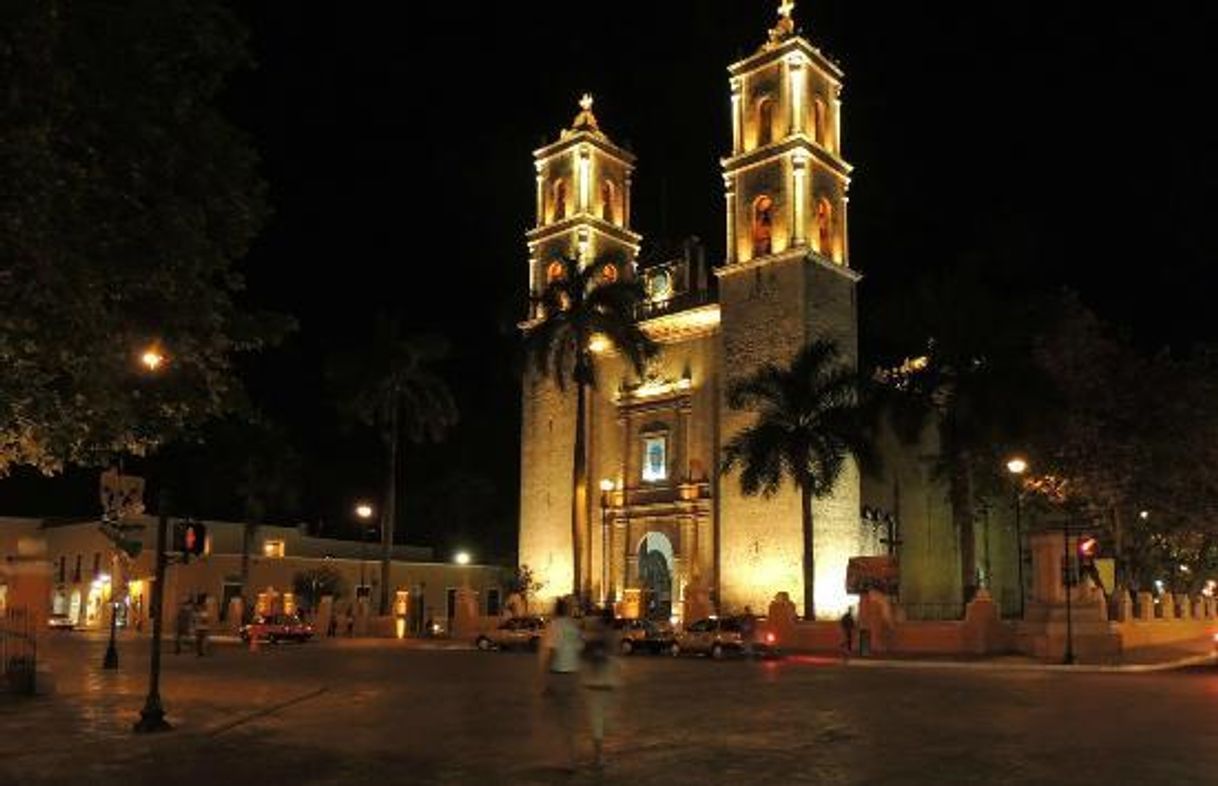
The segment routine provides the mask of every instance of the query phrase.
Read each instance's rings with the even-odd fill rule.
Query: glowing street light
[[[1020,619],[1024,615],[1025,599],[1023,560],[1023,550],[1021,525],[1022,494],[1019,480],[1028,468],[1028,462],[1020,456],[1013,456],[1006,463],[1006,467],[1009,473],[1016,479],[1014,495],[1014,504],[1017,553],[1017,566],[1019,586],[1020,610]]]
[[[471,558],[470,554],[466,551],[458,551],[454,557],[454,562],[459,565],[466,565],[470,564]]]
[[[367,503],[360,503],[356,505],[355,510],[356,515],[363,520],[367,520],[371,518],[374,512],[373,507]]]
[[[160,369],[166,360],[165,355],[156,346],[151,346],[142,353],[140,360],[141,364],[150,371],[154,372]]]
[[[1148,510],[1141,510],[1139,513],[1139,518],[1144,521],[1148,519],[1150,514]]]

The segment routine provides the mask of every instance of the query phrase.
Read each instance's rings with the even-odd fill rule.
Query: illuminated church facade
[[[556,141],[535,151],[536,223],[526,234],[530,292],[540,293],[562,255],[589,262],[613,255],[627,261],[607,275],[640,278],[648,295],[639,312],[640,325],[662,348],[641,379],[612,349],[596,354],[598,385],[589,395],[586,437],[590,491],[579,500],[578,541],[572,549],[572,456],[575,433],[575,394],[529,369],[523,384],[522,457],[519,562],[532,568],[542,600],[577,591],[593,601],[625,603],[626,613],[696,615],[765,609],[778,591],[802,606],[803,590],[800,496],[790,484],[772,498],[743,496],[737,474],[719,475],[722,446],[754,416],[728,407],[725,394],[731,382],[767,363],[785,365],[802,345],[821,336],[835,340],[846,363],[857,364],[857,285],[861,277],[851,266],[848,225],[851,166],[842,155],[843,70],[795,30],[789,0],[780,7],[778,22],[758,51],[728,67],[733,147],[721,161],[725,204],[726,257],[707,267],[696,246],[668,262],[638,264],[642,237],[631,224],[631,180],[637,161],[602,132],[587,95],[574,122]],[[889,463],[888,476],[865,483],[881,506],[928,521],[925,544],[907,543],[903,563],[928,578],[909,590],[930,599],[958,597],[960,581],[946,503],[927,487],[925,468],[910,458]],[[865,482],[850,463],[831,496],[814,501],[817,614],[836,617],[856,600],[845,591],[849,558],[883,552],[882,533],[861,515]],[[902,472],[910,475],[903,499],[898,490]],[[582,587],[572,587],[577,557]]]

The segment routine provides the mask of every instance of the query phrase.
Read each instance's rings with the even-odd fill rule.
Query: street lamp
[[[454,562],[458,565],[464,566],[470,564],[471,559],[470,554],[466,551],[459,551],[454,556]]]
[[[366,587],[366,546],[369,527],[368,522],[374,514],[374,509],[372,505],[366,502],[359,502],[355,507],[354,511],[356,516],[361,520],[360,527],[360,538],[361,546],[360,553],[361,571],[360,584],[361,588]]]
[[[111,613],[109,639],[103,662],[103,670],[116,670],[119,665],[118,653],[116,647],[116,621],[118,605],[114,593],[117,554],[111,554],[111,570],[109,581],[108,599]]]
[[[605,606],[608,600],[609,564],[609,546],[610,542],[608,525],[607,512],[609,497],[615,486],[614,481],[608,478],[600,480],[601,501],[602,547],[602,559],[601,606]]]
[[[1023,563],[1023,551],[1021,525],[1022,491],[1021,486],[1022,475],[1028,470],[1028,463],[1024,458],[1016,456],[1006,462],[1007,471],[1015,478],[1014,495],[1015,526],[1017,546],[1017,567],[1019,586],[1019,599],[1020,619],[1024,617],[1025,603],[1025,597]]]
[[[163,625],[163,604],[167,563],[165,551],[170,503],[170,493],[163,485],[159,492],[157,507],[157,526],[154,563],[154,575],[150,606],[152,618],[152,634],[150,660],[149,690],[139,719],[134,725],[134,731],[140,733],[167,731],[173,727],[165,720],[165,714],[159,692],[161,653],[161,641]],[[160,371],[166,360],[165,354],[155,345],[151,345],[141,354],[141,362],[148,371],[154,373]]]

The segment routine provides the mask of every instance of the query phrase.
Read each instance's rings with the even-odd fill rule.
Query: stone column
[[[738,260],[736,232],[737,219],[735,185],[732,176],[724,175],[726,210],[726,243],[725,256],[727,264],[735,264]]]
[[[1154,619],[1154,599],[1152,593],[1143,591],[1138,593],[1138,619],[1141,621],[1149,621]]]

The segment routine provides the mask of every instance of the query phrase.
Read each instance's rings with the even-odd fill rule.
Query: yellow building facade
[[[575,396],[530,369],[523,384],[520,562],[531,567],[546,599],[575,592],[594,601],[618,601],[631,614],[694,616],[717,611],[764,610],[779,591],[803,600],[801,513],[798,493],[791,487],[768,499],[744,497],[736,475],[719,476],[721,447],[754,417],[726,406],[727,386],[766,363],[784,364],[808,341],[825,336],[837,342],[847,362],[857,363],[857,276],[850,264],[847,225],[850,166],[842,156],[842,70],[795,30],[791,3],[782,3],[777,24],[759,50],[728,68],[733,147],[722,161],[725,203],[726,257],[709,268],[694,245],[669,259],[638,263],[642,238],[630,223],[630,188],[635,159],[606,136],[586,95],[575,120],[554,143],[535,151],[537,225],[527,234],[530,292],[541,292],[561,255],[590,263],[608,253],[626,260],[615,275],[640,278],[648,295],[638,315],[641,326],[662,347],[641,378],[610,350],[597,355],[598,385],[589,398],[587,428],[589,494],[578,502],[577,534],[572,535],[572,458],[575,436]],[[816,600],[819,615],[838,616],[853,601],[845,592],[846,561],[874,549],[860,525],[860,475],[850,465],[833,495],[815,502]],[[574,587],[574,560],[579,558],[583,587]]]

